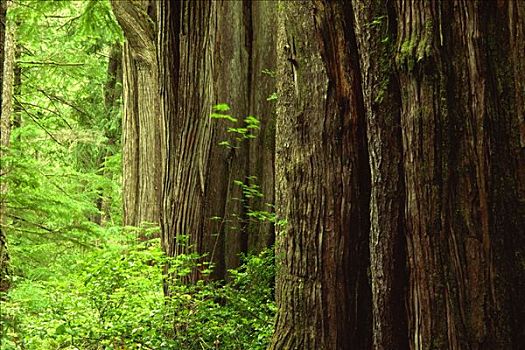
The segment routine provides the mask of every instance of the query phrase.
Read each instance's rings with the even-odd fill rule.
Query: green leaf
[[[249,116],[244,119],[244,120],[247,125],[247,128],[250,129],[259,129],[261,124],[260,120],[253,116]]]
[[[231,142],[226,141],[222,141],[218,143],[219,146],[223,146],[231,148],[232,147],[234,147],[229,143]]]
[[[230,106],[228,104],[224,103],[221,103],[214,106],[213,105],[213,110],[219,112],[223,112],[228,111],[230,110]]]
[[[67,332],[67,327],[65,323],[62,323],[56,328],[55,333],[58,335],[66,334]]]
[[[269,101],[277,100],[278,98],[278,96],[276,92],[272,93],[266,100]]]
[[[211,116],[212,119],[224,119],[235,123],[235,122],[239,121],[238,120],[230,115],[214,113],[212,113]]]

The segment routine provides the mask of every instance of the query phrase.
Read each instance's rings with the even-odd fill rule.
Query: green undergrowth
[[[45,268],[33,268],[19,272],[13,281],[13,286],[1,306],[1,350],[28,349],[35,350],[66,349],[93,350],[106,349],[265,349],[272,331],[275,308],[272,291],[274,274],[273,251],[266,250],[260,254],[245,257],[243,266],[230,272],[229,282],[199,282],[188,286],[176,281],[171,287],[171,297],[165,298],[163,291],[163,268],[168,261],[160,249],[158,238],[139,243],[131,236],[121,234],[119,239],[113,239],[91,250],[73,245],[51,245],[35,248],[48,254]],[[184,275],[189,263],[198,264],[196,257],[182,255],[169,262],[179,276]]]

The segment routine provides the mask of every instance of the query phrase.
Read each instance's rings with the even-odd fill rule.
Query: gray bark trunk
[[[123,173],[124,177],[123,190],[124,214],[124,224],[132,226],[159,225],[160,184],[162,159],[161,155],[162,141],[156,43],[155,18],[155,2],[148,0],[141,1],[112,1],[113,9],[117,19],[121,26],[127,39],[123,51],[123,85],[124,105],[123,128]]]

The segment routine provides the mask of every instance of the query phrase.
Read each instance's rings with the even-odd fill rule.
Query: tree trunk
[[[167,148],[164,178],[162,221],[162,240],[165,251],[170,256],[192,251],[208,255],[205,259],[214,263],[213,278],[224,278],[228,269],[239,266],[239,254],[251,248],[258,248],[272,241],[272,227],[250,231],[246,221],[247,210],[251,210],[241,188],[235,181],[244,182],[249,175],[262,181],[262,189],[271,189],[273,182],[273,130],[272,125],[273,109],[266,99],[274,90],[273,78],[261,74],[263,68],[271,70],[274,65],[274,51],[262,45],[274,42],[271,27],[273,19],[264,16],[272,13],[273,2],[252,3],[248,2],[199,2],[181,1],[175,3],[159,2],[159,47],[162,108],[165,124]],[[228,132],[228,128],[242,126],[242,121],[251,111],[262,120],[260,132],[266,137],[253,145],[246,139],[235,141],[235,134]],[[212,107],[219,103],[228,103],[233,109],[229,112],[241,122],[234,125],[225,120],[211,119]],[[188,279],[193,281],[201,276],[195,270]],[[229,141],[234,147],[219,146],[220,141]],[[274,191],[269,191],[266,196],[271,203]],[[255,84],[262,87],[255,93]]]
[[[124,94],[123,139],[123,173],[124,177],[123,190],[124,214],[124,224],[130,226],[159,225],[159,213],[162,160],[161,155],[162,141],[158,76],[158,68],[156,52],[156,33],[155,29],[156,15],[155,1],[150,0],[132,1],[114,1],[111,6],[127,40],[123,50],[123,86]]]
[[[522,104],[524,91],[515,89],[524,79],[523,70],[524,56],[516,39],[523,38],[524,5],[519,1],[485,2],[481,1],[434,2],[398,1],[395,6],[398,19],[396,59],[401,91],[401,130],[403,137],[403,168],[406,186],[405,207],[409,277],[408,313],[410,349],[504,349],[517,348],[524,343],[523,312],[523,254],[524,232],[523,197],[516,191],[523,165],[518,163],[520,153],[519,124],[523,125]]]
[[[11,123],[11,119],[13,111],[13,100],[15,53],[14,35],[13,31],[6,22],[6,16],[9,2],[4,0],[0,0],[0,97],[0,161],[9,145]],[[0,182],[0,294],[7,291],[10,285],[9,278],[9,254],[7,246],[6,225],[5,215],[7,187],[3,179]],[[2,163],[0,163],[0,176],[3,176],[5,169]]]
[[[252,2],[186,1],[158,2],[161,125],[154,130],[162,130],[167,145],[156,152],[163,162],[162,219],[162,245],[169,256],[190,252],[205,253],[216,266],[214,277],[223,278],[227,269],[238,265],[237,253],[271,243],[271,226],[252,230],[246,215],[273,198],[249,199],[233,180],[249,183],[249,176],[256,176],[265,190],[273,185],[273,157],[264,151],[274,149],[271,103],[260,99],[273,93],[272,70],[277,60],[277,138],[275,143],[278,270],[276,296],[279,307],[276,329],[270,349],[514,349],[525,343],[524,249],[525,205],[525,55],[525,4],[521,1],[448,1],[376,0]],[[229,121],[209,119],[213,105],[225,102],[233,107],[231,114],[240,119],[251,113],[263,118],[260,134],[265,136],[257,141],[237,140],[234,147],[218,147],[219,142],[232,139]],[[148,20],[133,20],[138,37],[129,37],[127,66],[152,67],[154,52]],[[135,96],[146,85],[130,78],[127,89],[128,101],[143,101]],[[128,121],[137,130],[146,117],[131,116]],[[128,143],[136,152],[138,162],[141,136]],[[137,195],[127,203],[130,211],[138,212]],[[151,103],[147,100],[129,105],[130,111]],[[200,278],[199,272],[194,270],[188,280]],[[277,39],[272,34],[272,25],[277,26]],[[278,47],[276,54],[265,45]],[[130,182],[131,188],[140,188],[138,183]],[[140,172],[137,164],[129,173]]]
[[[106,122],[108,126],[112,124],[119,113],[120,106],[119,102],[122,95],[122,90],[121,85],[123,81],[122,62],[123,53],[121,43],[115,43],[112,47],[108,61],[107,72],[107,80],[104,89],[104,96],[105,114],[107,117]],[[114,155],[114,149],[115,145],[119,145],[120,132],[120,128],[114,128],[106,127],[104,130],[104,135],[107,141],[105,148],[101,153],[98,160],[98,165],[99,169],[103,169],[104,176],[112,176],[105,168],[104,163],[108,158]],[[104,188],[100,188],[98,197],[96,203],[99,212],[96,216],[95,221],[98,225],[104,224],[111,219],[111,203],[113,199],[109,197],[107,193],[104,192]]]
[[[280,269],[277,281],[278,321],[271,349],[369,349],[366,310],[361,318],[363,329],[356,333],[353,302],[367,299],[353,284],[368,258],[359,250],[364,242],[369,245],[374,349],[514,349],[525,343],[523,320],[525,307],[524,295],[525,159],[524,85],[525,71],[525,5],[520,1],[355,1],[349,2],[282,2],[279,17],[279,89],[276,166],[277,214],[287,225],[278,232]],[[367,152],[371,171],[370,216],[370,239],[366,222],[367,168],[361,163]],[[361,141],[365,134],[360,95],[366,111],[367,144]]]
[[[249,53],[250,105],[249,114],[258,117],[261,121],[261,126],[255,139],[249,141],[248,160],[248,168],[247,175],[256,177],[255,181],[260,187],[262,197],[255,197],[248,200],[249,211],[273,212],[274,194],[275,126],[276,115],[275,100],[271,95],[276,93],[276,77],[277,61],[276,42],[277,8],[274,2],[254,1],[247,7],[251,16],[250,26],[248,31]],[[247,249],[258,252],[274,243],[274,226],[272,222],[262,222],[257,219],[251,219],[247,227],[248,235]]]
[[[276,296],[279,308],[275,332],[270,349],[339,349],[370,349],[371,336],[370,315],[371,298],[367,274],[369,260],[368,244],[369,226],[369,175],[363,102],[360,92],[357,55],[352,27],[353,19],[347,5],[343,2],[315,1],[281,2],[278,29],[278,93],[276,151],[276,204],[278,219],[286,221],[277,230],[277,256],[278,270]]]

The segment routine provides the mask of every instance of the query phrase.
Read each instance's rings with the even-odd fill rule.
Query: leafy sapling
[[[260,121],[257,117],[249,115],[241,120],[232,116],[232,115],[227,113],[230,111],[230,106],[225,103],[214,105],[213,111],[210,116],[212,119],[225,120],[230,126],[227,127],[227,132],[233,135],[233,140],[224,140],[218,143],[220,145],[229,148],[239,148],[240,144],[242,141],[256,138],[256,131],[260,129]]]

